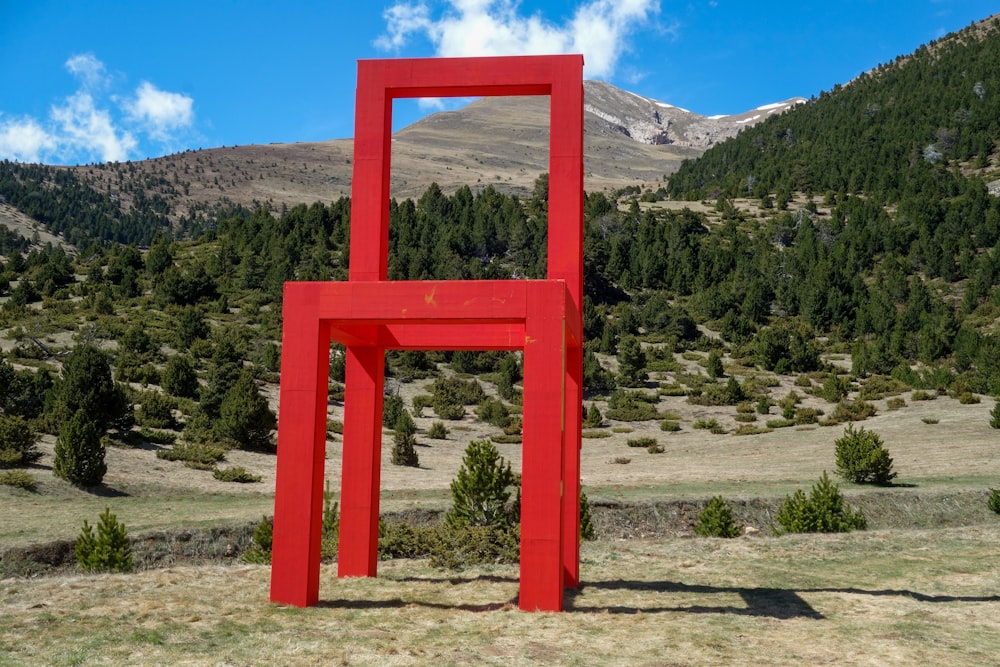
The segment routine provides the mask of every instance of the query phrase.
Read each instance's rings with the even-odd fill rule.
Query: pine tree
[[[583,421],[583,426],[587,428],[595,428],[600,426],[603,422],[603,415],[597,407],[595,403],[592,402],[586,413],[585,417]]]
[[[717,350],[712,350],[709,354],[706,368],[708,376],[712,378],[720,378],[724,373],[724,368],[721,360],[721,356]]]
[[[97,430],[99,438],[110,428],[125,430],[131,427],[132,410],[122,388],[113,381],[110,364],[106,354],[92,345],[87,344],[75,348],[67,357],[63,364],[61,381],[56,385],[56,402],[54,413],[55,423],[65,423],[78,411],[82,411]]]
[[[733,516],[731,505],[720,496],[714,496],[699,515],[694,531],[697,535],[705,537],[713,537],[734,538],[740,534],[740,530]]]
[[[86,487],[96,486],[101,483],[107,470],[105,459],[105,448],[101,441],[101,436],[96,425],[81,408],[67,421],[63,423],[55,445],[55,457],[53,467],[53,474],[75,485]]]
[[[186,355],[177,354],[170,357],[161,376],[161,386],[167,392],[175,396],[187,398],[197,398],[199,385],[194,366]]]
[[[837,473],[846,480],[859,483],[889,484],[896,475],[892,470],[893,461],[878,434],[861,427],[856,431],[850,423],[846,428],[843,436],[835,441]]]
[[[510,526],[520,520],[508,506],[511,498],[511,490],[517,483],[517,476],[512,471],[509,463],[501,456],[490,440],[470,441],[466,449],[461,466],[455,479],[451,484],[453,505],[446,515],[447,525]]]
[[[26,465],[41,457],[41,453],[36,448],[37,435],[26,420],[19,416],[4,416],[0,413],[0,468]]]
[[[595,540],[595,533],[591,515],[589,501],[584,491],[581,488],[579,499],[579,531],[581,540]]]
[[[620,385],[634,387],[643,385],[647,379],[647,375],[645,371],[646,357],[638,339],[633,336],[624,336],[619,344],[617,357],[619,366]]]
[[[400,412],[396,420],[393,446],[391,460],[394,465],[419,467],[418,455],[415,448],[416,442],[415,436],[416,426],[406,410]]]
[[[96,537],[86,520],[75,546],[75,552],[79,565],[87,572],[129,572],[133,570],[133,558],[125,526],[117,520],[116,516],[110,512],[110,508],[106,507],[105,511],[100,515]]]
[[[1000,401],[997,401],[992,409],[990,413],[990,426],[995,429],[1000,429]]]
[[[275,445],[271,433],[276,425],[276,416],[269,406],[265,397],[261,395],[252,376],[248,371],[244,371],[233,387],[227,392],[220,406],[220,416],[214,427],[216,437],[232,439],[240,444],[241,448],[262,451],[273,451]]]

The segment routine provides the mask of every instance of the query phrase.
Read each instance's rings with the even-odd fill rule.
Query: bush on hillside
[[[19,416],[6,416],[0,415],[0,468],[22,466],[30,464],[42,456],[36,448],[37,435],[26,420]]]
[[[733,516],[731,505],[720,496],[715,496],[707,504],[698,517],[694,530],[697,535],[704,537],[712,537],[733,538],[739,536],[741,531]]]
[[[777,510],[776,519],[781,528],[774,527],[775,534],[818,532],[849,532],[855,529],[865,529],[868,523],[861,509],[853,510],[845,501],[836,484],[832,482],[824,470],[822,477],[813,487],[808,498],[800,488],[793,495],[787,496]]]
[[[87,572],[130,572],[133,568],[132,553],[125,526],[117,520],[116,516],[106,507],[105,511],[100,515],[96,536],[86,520],[75,544],[75,552],[78,564]]]

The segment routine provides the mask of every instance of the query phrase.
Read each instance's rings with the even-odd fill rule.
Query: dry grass
[[[682,431],[663,433],[657,421],[629,423],[630,432],[614,432],[621,424],[609,420],[608,438],[584,439],[581,455],[582,481],[591,501],[636,501],[707,498],[719,494],[732,498],[779,497],[815,483],[824,470],[834,471],[834,441],[843,434],[843,426],[785,428],[747,438],[689,428],[696,419],[716,418],[725,428],[735,429],[734,409],[691,405],[682,397],[662,397],[656,409],[679,415]],[[109,449],[105,487],[95,494],[77,490],[51,476],[53,438],[47,437],[39,444],[44,456],[30,472],[39,482],[35,493],[0,486],[0,545],[9,546],[76,537],[84,518],[92,520],[109,504],[133,534],[146,530],[213,525],[253,520],[272,510],[276,457],[237,450],[228,453],[225,465],[241,466],[263,478],[261,483],[240,485],[215,480],[211,473],[156,459],[154,449]],[[996,455],[996,430],[989,428],[990,401],[966,406],[946,396],[933,401],[907,401],[906,407],[891,412],[878,400],[879,415],[862,423],[881,435],[893,458],[899,481],[921,492],[984,490],[1000,483],[1000,459]],[[449,484],[457,472],[468,440],[485,438],[498,430],[475,421],[471,413],[460,422],[450,422],[447,440],[432,440],[423,434],[437,418],[429,410],[426,417],[417,418],[420,468],[391,465],[391,431],[383,435],[382,507],[391,511],[445,507],[449,500]],[[337,435],[327,443],[326,476],[332,489],[339,490],[342,443]],[[653,455],[627,446],[628,439],[651,436],[664,446],[665,452]],[[520,470],[521,444],[498,444],[498,450]],[[426,393],[421,382],[401,385],[408,406],[413,394]],[[827,402],[807,396],[801,405],[831,409]],[[778,399],[792,388],[789,380],[771,392]],[[341,407],[333,406],[329,418],[342,419]],[[618,457],[631,457],[633,465],[615,465]],[[843,485],[849,495],[858,491],[851,485]],[[607,404],[598,400],[597,406],[606,413]]]
[[[994,565],[1000,525],[972,529],[723,540],[699,539],[586,543],[582,552],[583,589],[566,594],[567,614],[528,614],[516,610],[516,567],[482,567],[456,575],[430,569],[424,560],[384,562],[378,579],[336,580],[333,567],[323,566],[320,606],[300,611],[268,603],[268,568],[256,566],[171,568],[134,575],[66,576],[0,582],[0,665],[319,664],[398,665],[434,664],[797,665],[893,665],[991,664],[1000,645],[1000,578]]]
[[[968,405],[943,397],[888,412],[879,400],[879,415],[863,424],[883,436],[904,487],[876,492],[843,484],[849,499],[879,515],[870,532],[836,536],[754,537],[728,541],[681,538],[606,540],[584,545],[581,573],[586,586],[566,598],[567,615],[533,615],[516,611],[517,569],[485,566],[458,575],[431,569],[425,561],[384,562],[379,580],[336,580],[334,566],[324,566],[320,606],[303,611],[268,603],[268,569],[255,566],[171,567],[132,575],[56,576],[0,580],[0,664],[429,664],[581,664],[734,665],[989,664],[1000,645],[1000,578],[994,565],[1000,523],[975,496],[1000,480],[995,431],[988,427],[989,404]],[[676,414],[684,428],[665,434],[656,421],[630,424],[633,432],[615,432],[609,421],[610,438],[584,440],[581,473],[598,523],[611,521],[627,535],[687,535],[698,501],[719,493],[752,513],[797,488],[806,488],[833,465],[833,444],[843,427],[786,428],[747,439],[689,428],[695,419],[716,418],[728,428],[735,427],[733,409],[690,405],[681,397],[662,397],[656,409]],[[36,493],[0,487],[0,546],[76,537],[82,523],[109,505],[135,536],[151,530],[239,523],[272,511],[275,457],[231,451],[227,465],[240,465],[264,477],[259,485],[227,485],[204,472],[156,459],[153,449],[110,449],[105,489],[92,495],[51,477],[52,441],[40,444],[45,456],[31,472],[40,481]],[[421,468],[402,468],[388,463],[390,434],[385,434],[382,486],[383,510],[444,507],[466,443],[495,431],[466,416],[442,442],[418,435]],[[326,475],[335,490],[339,487],[341,444],[338,436],[328,443]],[[655,437],[666,451],[654,456],[626,447],[628,438]],[[617,501],[644,503],[631,514],[602,514]],[[519,469],[520,444],[498,447]],[[790,378],[770,391],[776,400],[792,389]],[[402,387],[405,398],[425,390],[416,383]],[[681,505],[678,517],[659,503],[671,500]],[[430,416],[416,419],[421,430],[437,420]],[[632,465],[614,465],[615,458],[633,456]],[[807,396],[803,406],[829,407]]]

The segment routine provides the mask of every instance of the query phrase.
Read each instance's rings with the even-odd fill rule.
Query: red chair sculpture
[[[306,607],[318,603],[321,524],[327,415],[330,342],[334,340],[346,345],[346,366],[338,576],[376,576],[385,349],[454,350],[524,350],[522,486],[519,606],[525,610],[561,611],[564,588],[579,584],[579,457],[582,419],[583,131],[582,55],[459,59],[412,59],[359,61],[352,194],[349,280],[345,282],[288,282],[285,287],[271,593],[274,602]],[[548,95],[550,100],[548,267],[546,280],[462,281],[387,281],[389,227],[391,112],[395,98]]]

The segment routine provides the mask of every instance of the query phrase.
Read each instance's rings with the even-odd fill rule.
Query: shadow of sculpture
[[[780,620],[800,618],[822,620],[825,616],[802,598],[804,594],[830,593],[851,595],[908,597],[921,602],[934,603],[965,603],[1000,602],[1000,595],[977,596],[933,595],[902,589],[867,589],[848,587],[806,588],[802,589],[763,587],[715,586],[669,581],[610,580],[589,582],[577,590],[566,590],[564,604],[565,611],[584,613],[641,614],[655,613],[726,614],[770,618]],[[506,600],[477,604],[452,604],[415,599],[403,600],[397,597],[381,600],[326,599],[319,602],[318,607],[333,609],[389,609],[411,607],[477,612],[508,611],[518,608],[518,596]],[[472,585],[487,583],[517,585],[517,578],[497,575],[477,575],[479,576],[403,577],[395,580],[404,583],[420,583],[445,586]],[[709,596],[720,595],[738,595],[745,604],[684,604],[671,599],[671,595],[693,595]],[[623,591],[631,604],[609,604],[587,600],[587,591]]]

